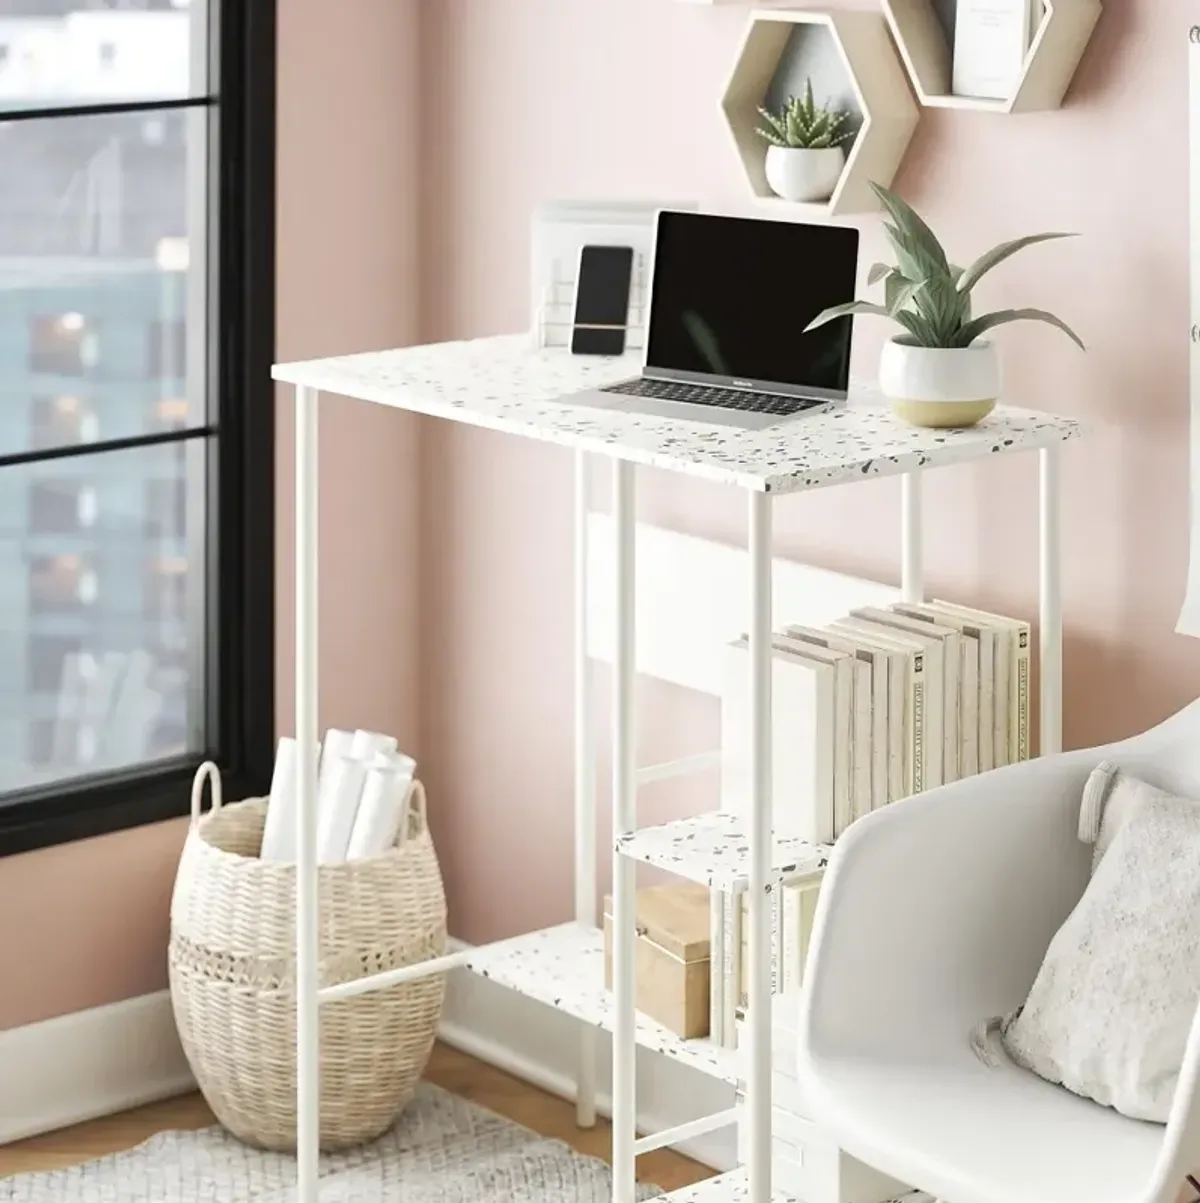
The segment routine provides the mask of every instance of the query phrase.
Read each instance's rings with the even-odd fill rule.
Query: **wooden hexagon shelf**
[[[994,99],[954,95],[951,89],[952,59],[950,40],[931,0],[883,0],[883,9],[921,104],[926,106],[1000,112],[1045,111],[1059,108],[1101,12],[1101,0],[1044,0],[1045,11],[1025,59],[1024,68],[1011,97]]]
[[[722,98],[722,110],[753,193],[758,199],[800,214],[829,215],[875,211],[880,207],[868,184],[873,181],[888,187],[894,177],[920,115],[883,17],[875,12],[769,9],[752,12]],[[777,106],[789,93],[799,94],[805,77],[814,79],[814,89],[820,95],[834,94],[859,126],[834,193],[826,203],[804,204],[781,199],[772,192],[765,175],[766,145],[756,130],[762,122],[757,108],[766,102]]]

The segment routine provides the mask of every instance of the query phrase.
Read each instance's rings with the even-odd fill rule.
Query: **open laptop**
[[[561,398],[564,404],[654,415],[755,430],[786,422],[847,398],[852,324],[850,316],[803,334],[806,324],[826,308],[855,298],[859,234],[851,228],[667,211],[658,214],[644,367],[639,378]]]

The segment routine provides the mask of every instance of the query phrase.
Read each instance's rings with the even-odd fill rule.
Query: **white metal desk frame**
[[[463,964],[469,954],[461,953],[322,990],[318,974],[318,898],[316,869],[317,669],[318,394],[315,389],[297,384],[295,456],[296,624],[295,671],[296,733],[300,751],[298,785],[300,804],[297,905],[297,1115],[298,1203],[318,1202],[319,1074],[319,1003],[374,990]],[[750,627],[749,652],[752,751],[749,898],[750,984],[747,1023],[748,1043],[749,1201],[766,1203],[771,1199],[771,1018],[767,897],[772,830],[770,645],[771,629],[772,493],[748,489]],[[634,925],[635,861],[613,852],[614,998],[612,1107],[614,1203],[634,1203],[636,1155],[731,1123],[734,1115],[727,1111],[638,1141],[634,1127],[636,1048],[634,993]],[[615,542],[616,631],[613,700],[613,839],[634,830],[638,773],[634,758],[634,578],[635,464],[615,458],[612,465]],[[595,750],[590,664],[586,640],[587,582],[588,452],[575,451],[575,829],[576,911],[579,922],[596,925]],[[1061,750],[1061,646],[1059,470],[1057,446],[1040,447],[1040,580],[1041,750],[1044,755]],[[902,475],[902,594],[909,601],[924,597],[921,473]],[[578,1122],[588,1127],[595,1119],[596,1067],[595,1028],[584,1026],[581,1034],[577,1102]],[[643,771],[646,780],[671,775],[671,765]],[[695,766],[681,761],[679,772]]]

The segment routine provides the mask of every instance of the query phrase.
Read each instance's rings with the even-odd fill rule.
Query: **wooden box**
[[[703,1037],[709,1033],[710,968],[710,926],[709,891],[705,887],[688,882],[641,889],[636,893],[635,998],[637,1009],[683,1038]],[[612,988],[612,896],[604,899],[605,987]]]

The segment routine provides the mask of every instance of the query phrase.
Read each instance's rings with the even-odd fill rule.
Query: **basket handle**
[[[428,828],[427,812],[427,800],[425,788],[422,781],[414,779],[410,786],[404,805],[405,823],[410,835],[414,818],[417,822],[416,831],[417,835]]]
[[[206,779],[211,782],[211,811],[215,812],[223,806],[221,778],[219,767],[213,761],[206,761],[198,767],[193,780],[191,794],[191,823],[194,825],[202,815],[204,784]]]

